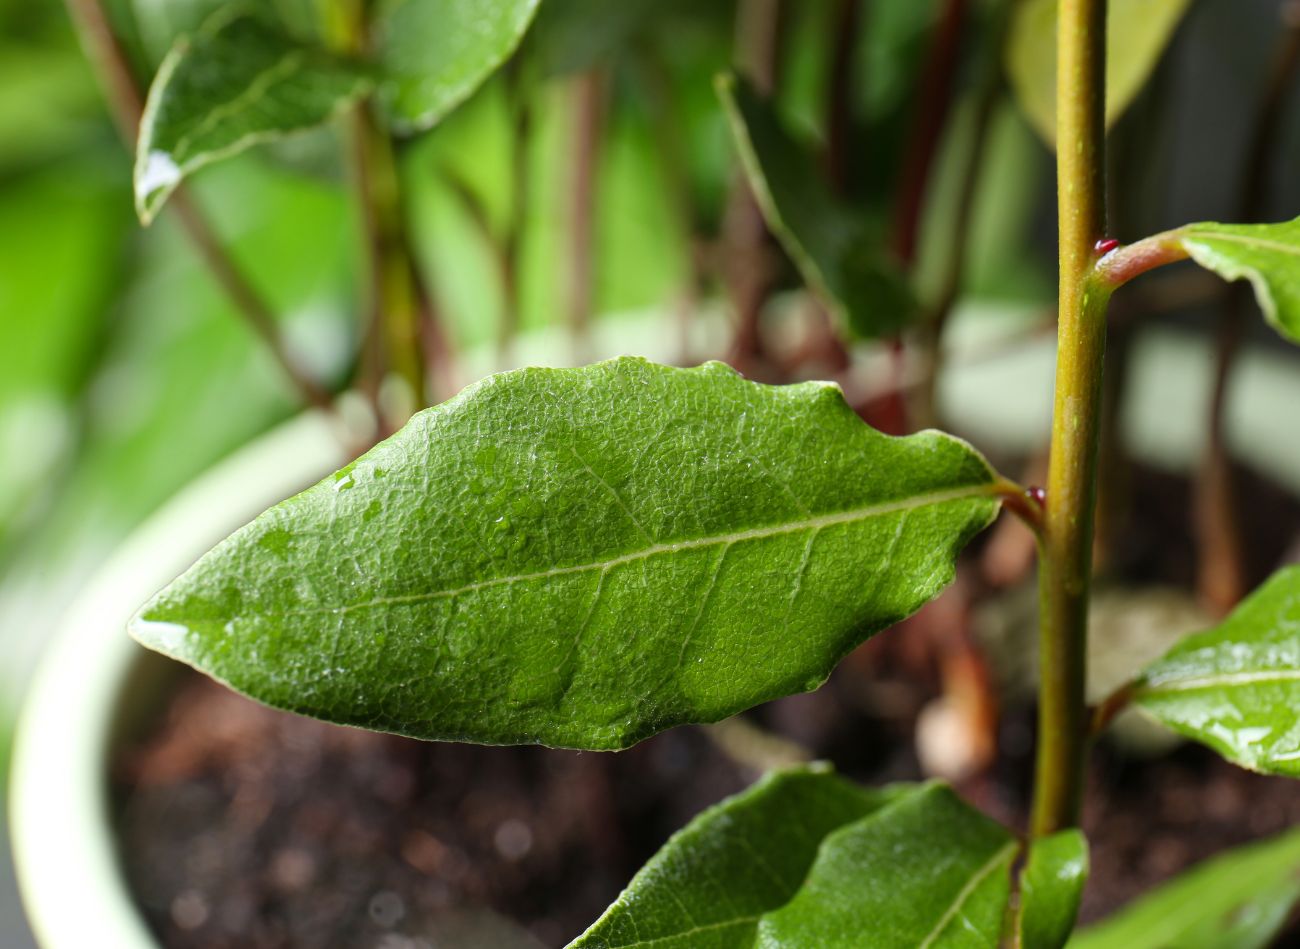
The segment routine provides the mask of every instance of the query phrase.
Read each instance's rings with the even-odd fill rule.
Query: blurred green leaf
[[[1148,79],[1188,7],[1190,0],[1109,0],[1107,40],[1106,124],[1113,124],[1131,103]],[[1056,31],[1056,0],[1023,0],[1015,14],[1006,55],[1006,65],[1013,89],[1024,113],[1049,145],[1055,142]]]
[[[663,15],[665,6],[681,6],[676,0],[622,0],[614,4],[606,0],[547,0],[541,6],[529,40],[529,54],[535,57],[542,75],[555,76],[584,71],[606,61],[623,47],[638,38]]]
[[[1021,874],[1021,900],[1018,918],[1019,936],[1015,949],[1060,949],[1065,946],[1074,927],[1088,872],[1088,844],[1081,830],[1066,830],[1031,842],[1027,863]]]
[[[882,242],[864,219],[831,194],[810,154],[795,142],[781,126],[769,103],[762,100],[744,80],[730,76],[719,79],[718,90],[729,115],[734,136],[752,189],[769,227],[781,242],[808,285],[844,328],[861,338],[873,338],[896,333],[916,315],[917,306],[906,283],[890,261]]]
[[[1069,944],[1069,949],[1265,949],[1283,926],[1300,896],[1300,828],[1274,838],[1229,852],[1197,866],[1138,899],[1112,917],[1079,933]]]
[[[151,62],[158,63],[181,36],[195,32],[219,10],[248,10],[251,6],[244,0],[128,0],[140,40]],[[306,41],[319,38],[318,10],[321,5],[315,0],[262,0],[257,6],[258,14],[283,26],[293,37]]]
[[[819,766],[771,773],[752,787],[704,811],[671,838],[636,875],[616,901],[584,934],[570,944],[570,949],[632,949],[639,946],[708,946],[714,949],[755,946],[760,916],[785,904],[798,892],[826,836],[872,813],[909,790],[901,787],[881,791],[863,789]]]
[[[1248,280],[1267,320],[1281,333],[1295,342],[1300,342],[1300,217],[1291,221],[1272,224],[1237,224],[1199,223],[1180,228],[1174,233],[1194,261],[1227,280]]]
[[[291,39],[278,28],[256,16],[239,14],[210,20],[194,37],[182,37],[168,54],[151,86],[140,132],[134,176],[137,208],[142,221],[149,223],[180,180],[209,163],[232,156],[257,143],[276,139],[326,122],[368,89],[370,82],[363,68]]]
[[[1010,892],[1010,870],[1020,848],[1014,837],[998,824],[966,805],[945,785],[924,785],[825,838],[813,866],[791,902],[761,918],[755,947],[871,947],[875,949],[997,949]]]
[[[493,376],[413,418],[403,430],[342,471],[265,514],[229,538],[147,605],[133,624],[134,636],[269,704],[330,720],[427,738],[601,749],[624,747],[678,724],[716,720],[768,699],[817,686],[850,648],[918,609],[952,579],[955,555],[998,511],[996,476],[967,444],[933,431],[892,439],[863,425],[836,387],[821,382],[779,387],[753,384],[719,363],[683,371],[626,357],[579,369],[525,369]]]
[[[1221,625],[1187,638],[1157,662],[1145,668],[1136,685],[1133,699],[1139,707],[1180,733],[1212,747],[1233,762],[1256,771],[1300,777],[1300,565],[1281,569],[1237,608]]]
[[[472,94],[516,50],[531,22],[541,0],[391,0],[381,3],[373,25],[379,62],[385,76],[379,92],[395,129],[411,132],[429,129]]]

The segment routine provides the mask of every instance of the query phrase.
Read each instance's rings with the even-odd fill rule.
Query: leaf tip
[[[161,150],[154,149],[142,154],[136,168],[134,186],[136,210],[142,224],[148,226],[156,216],[163,203],[179,184],[183,175],[182,169],[173,159],[170,154]]]

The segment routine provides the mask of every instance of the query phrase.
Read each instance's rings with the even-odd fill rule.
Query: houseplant
[[[669,847],[579,944],[627,944],[621,934],[647,926],[689,945],[699,932],[793,944],[828,944],[860,935],[867,913],[880,941],[914,934],[922,944],[945,944],[965,922],[980,944],[996,944],[1006,906],[1015,905],[1010,930],[1027,945],[1058,945],[1068,932],[1084,864],[1076,823],[1087,728],[1082,669],[1104,304],[1112,289],[1145,269],[1188,255],[1228,277],[1251,275],[1266,309],[1285,334],[1296,330],[1286,258],[1293,254],[1295,225],[1250,228],[1197,225],[1118,248],[1105,241],[1100,202],[1103,7],[1069,2],[1061,5],[1058,141],[1078,146],[1060,149],[1062,280],[1056,426],[1046,499],[995,474],[967,445],[932,432],[893,442],[860,425],[827,386],[761,389],[716,366],[677,371],[625,360],[580,370],[529,370],[494,378],[430,413],[332,478],[240,531],[146,608],[133,627],[138,637],[274,704],[340,721],[442,738],[619,748],[672,724],[719,718],[767,697],[815,685],[860,638],[913,611],[949,579],[954,552],[1004,503],[1039,535],[1044,579],[1044,686],[1034,827],[1023,873],[1011,874],[1020,845],[937,786],[866,793],[818,770],[780,775],[703,817]],[[1295,670],[1284,635],[1294,573],[1284,573],[1228,624],[1175,653],[1098,709],[1098,724],[1133,700],[1246,764],[1285,773],[1293,750],[1269,716],[1285,710],[1275,695]],[[718,865],[733,871],[736,897],[760,902],[726,916],[730,889],[670,912],[662,883],[678,873],[718,877]],[[1203,693],[1227,660],[1270,659],[1274,666],[1231,668],[1237,716],[1214,710]],[[850,879],[877,853],[895,854],[879,905],[838,895],[872,888]],[[827,824],[791,838],[755,839],[744,831],[747,819],[765,830],[802,819],[808,806]],[[1263,938],[1292,894],[1264,887],[1268,911],[1235,915]],[[754,847],[776,847],[781,887],[760,883],[748,856]],[[1275,858],[1271,850],[1216,869],[1228,875]],[[415,509],[403,503],[414,484],[432,493]],[[924,833],[938,823],[951,830],[941,842]],[[443,642],[428,643],[427,625],[446,630]],[[945,875],[911,873],[947,860]],[[614,625],[634,631],[631,644],[615,638]],[[804,623],[795,642],[782,636],[792,622]],[[861,572],[878,581],[864,592]]]

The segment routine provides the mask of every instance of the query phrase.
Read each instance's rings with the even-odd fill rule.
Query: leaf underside
[[[1180,733],[1210,746],[1230,760],[1252,770],[1300,778],[1300,565],[1278,571],[1218,626],[1187,638],[1141,674],[1134,697],[1140,708]]]
[[[748,83],[736,76],[720,77],[718,87],[750,186],[768,225],[798,269],[805,282],[846,330],[863,339],[892,335],[912,320],[918,310],[914,296],[867,219],[830,194],[811,155],[785,132],[771,104],[759,97]]]
[[[296,41],[259,15],[219,13],[191,37],[180,38],[164,60],[149,91],[139,135],[134,176],[137,211],[147,225],[182,180],[205,165],[235,155],[260,142],[272,141],[325,123],[368,89],[371,81],[363,67]]]
[[[147,605],[131,624],[135,637],[270,705],[333,721],[433,739],[619,749],[677,724],[718,720],[762,701],[817,686],[849,649],[919,608],[952,579],[956,552],[997,513],[993,471],[966,443],[933,431],[894,439],[863,425],[832,384],[773,387],[748,382],[720,363],[683,371],[624,357],[581,369],[525,369],[494,376],[414,418],[402,431],[332,477],[272,509],[222,543]]]
[[[1197,866],[1138,899],[1108,919],[1077,934],[1069,943],[1069,949],[1263,949],[1271,944],[1300,898],[1300,829],[1294,829],[1282,835],[1226,853]]]
[[[750,789],[706,811],[673,837],[631,882],[620,898],[570,949],[750,949],[754,947],[832,949],[868,946],[879,949],[962,947],[992,949],[998,945],[1009,891],[1009,871],[1019,846],[1007,831],[967,806],[943,785],[899,786],[877,791],[865,791],[823,770],[803,769],[771,775]]]
[[[1282,334],[1294,342],[1300,343],[1300,218],[1291,221],[1269,224],[1239,224],[1199,223],[1180,228],[1177,233],[1182,244],[1197,263],[1227,280],[1248,279],[1267,320]]]

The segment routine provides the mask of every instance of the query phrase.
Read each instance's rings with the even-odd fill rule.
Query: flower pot
[[[224,536],[266,508],[340,466],[346,460],[336,433],[322,415],[308,414],[287,423],[236,453],[189,486],[140,528],[105,565],[70,608],[31,685],[18,728],[12,762],[11,819],[13,849],[23,901],[40,945],[53,949],[98,945],[122,949],[142,949],[158,945],[135,906],[120,869],[110,815],[108,765],[115,748],[159,709],[180,666],[138,646],[125,633],[126,622],[140,604]]]

